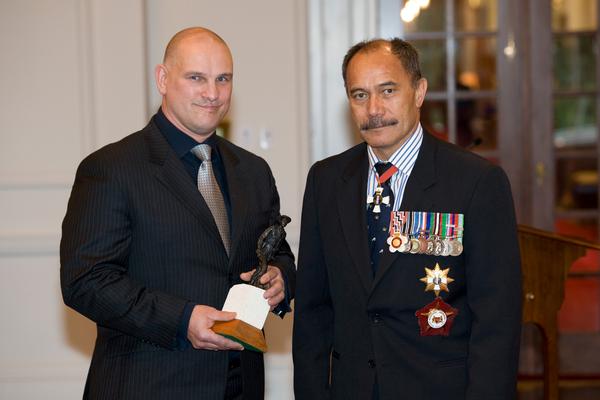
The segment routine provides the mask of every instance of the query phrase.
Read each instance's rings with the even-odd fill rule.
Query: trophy
[[[236,312],[236,319],[229,321],[218,321],[213,325],[212,330],[217,333],[241,344],[245,349],[264,353],[268,350],[262,329],[270,309],[268,302],[263,296],[267,286],[260,283],[260,278],[267,272],[268,264],[277,253],[281,244],[284,240],[286,235],[284,228],[291,220],[288,216],[282,215],[277,222],[266,229],[260,236],[258,240],[256,253],[258,257],[259,263],[248,284],[237,284],[230,289],[222,311]]]

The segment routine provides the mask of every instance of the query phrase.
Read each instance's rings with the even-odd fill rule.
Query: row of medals
[[[422,254],[440,256],[458,256],[462,254],[463,248],[460,238],[442,238],[435,236],[426,237],[424,233],[416,237],[397,233],[393,233],[387,240],[390,252],[397,252],[415,254]]]

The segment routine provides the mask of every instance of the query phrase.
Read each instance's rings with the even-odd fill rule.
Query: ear
[[[155,79],[157,88],[160,94],[164,96],[166,92],[167,68],[164,64],[158,64],[155,68]]]
[[[427,80],[424,78],[420,78],[417,82],[417,84],[415,92],[415,104],[418,109],[422,106],[426,93],[427,89]]]

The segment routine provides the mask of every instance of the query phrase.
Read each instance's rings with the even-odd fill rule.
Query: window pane
[[[443,140],[448,140],[447,110],[447,105],[446,101],[434,101],[426,100],[421,109],[421,122],[425,130]]]
[[[465,39],[457,40],[456,53],[456,69],[457,73],[456,80],[458,84],[458,89],[471,90],[494,90],[496,87],[496,38],[467,38]]]
[[[558,208],[562,210],[579,209],[594,209],[598,207],[598,183],[597,160],[594,158],[565,158],[556,160],[556,203]],[[595,233],[596,229],[595,226],[590,232]]]
[[[594,52],[595,44],[594,36],[589,35],[570,36],[557,36],[554,40],[554,86],[555,90],[563,90],[567,89],[580,90],[594,90],[596,87],[596,61]]]
[[[497,28],[497,0],[456,0],[456,8],[455,12],[456,18],[456,31],[495,31]]]
[[[446,91],[446,55],[445,40],[413,40],[412,43],[417,49],[419,53],[419,57],[422,75],[428,80],[428,91]]]
[[[497,148],[497,111],[495,99],[462,99],[456,101],[457,135],[457,144],[462,147],[469,148],[476,150],[493,150]]]
[[[405,33],[426,32],[441,32],[445,31],[445,1],[435,0],[411,0],[409,1],[404,1],[400,16],[404,25]]]
[[[597,0],[552,0],[552,28],[556,31],[567,31],[594,30],[598,27],[597,14]]]
[[[596,111],[596,104],[594,96],[579,96],[577,97],[556,97],[554,103],[554,144],[557,149],[570,148],[595,147],[597,142]]]

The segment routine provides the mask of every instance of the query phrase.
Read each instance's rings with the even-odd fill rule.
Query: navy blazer
[[[521,283],[519,250],[511,190],[505,173],[500,168],[473,154],[437,139],[425,132],[421,148],[404,193],[400,210],[464,214],[464,252],[458,257],[383,252],[375,277],[371,273],[366,224],[366,192],[368,165],[366,144],[362,143],[340,154],[316,163],[309,172],[304,198],[297,278],[293,347],[296,400],[329,399],[370,399],[377,379],[380,399],[459,400],[469,399],[508,400],[515,398],[521,315]],[[419,280],[425,276],[425,268],[433,268],[437,264],[450,270],[449,293],[440,293],[445,302],[460,311],[448,336],[421,336],[415,312],[434,300],[433,292],[424,292],[425,284]]]

